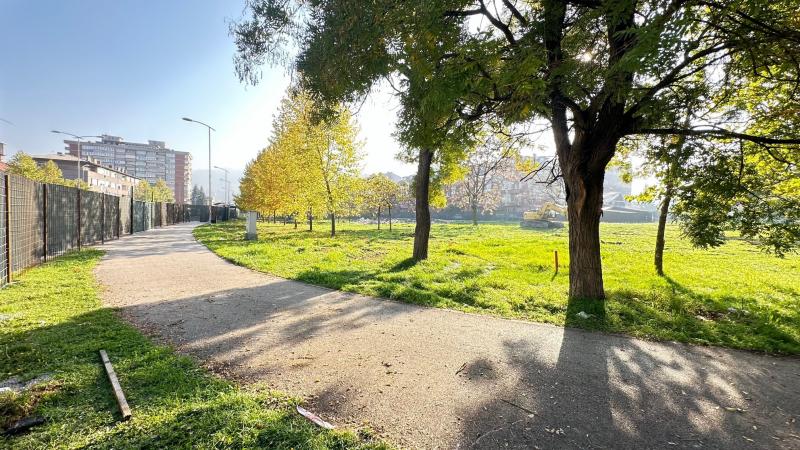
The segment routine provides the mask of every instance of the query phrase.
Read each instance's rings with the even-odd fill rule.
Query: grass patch
[[[285,277],[343,290],[419,304],[634,335],[642,338],[668,340],[792,354],[800,353],[800,259],[796,254],[782,259],[762,253],[747,241],[732,239],[718,249],[698,250],[681,237],[677,227],[668,227],[665,260],[666,278],[655,275],[652,263],[656,224],[603,224],[601,228],[603,264],[608,299],[605,303],[568,301],[568,249],[567,230],[522,230],[515,224],[485,224],[476,228],[468,224],[433,224],[429,259],[417,264],[409,260],[413,239],[413,224],[397,224],[394,231],[344,222],[337,224],[337,237],[330,238],[324,222],[315,225],[315,231],[295,230],[292,225],[259,223],[259,241],[244,241],[244,223],[237,221],[196,227],[195,237],[225,259],[247,267]],[[553,274],[553,250],[558,250],[562,266],[557,276]],[[585,319],[576,316],[582,311],[592,315]]]
[[[46,423],[16,437],[0,436],[0,448],[264,448],[300,449],[385,448],[384,444],[371,440],[367,434],[359,435],[345,431],[321,431],[293,411],[298,399],[255,386],[242,388],[209,374],[188,358],[177,355],[167,347],[154,345],[136,330],[120,321],[111,310],[100,306],[98,288],[91,270],[103,253],[94,249],[70,254],[26,272],[13,284],[0,291],[0,380],[15,376],[23,380],[47,373],[54,374],[51,381],[23,395],[4,395],[0,400],[0,415],[4,421],[34,413],[46,417]],[[119,411],[98,355],[99,349],[107,349],[133,411],[132,420],[119,422]]]

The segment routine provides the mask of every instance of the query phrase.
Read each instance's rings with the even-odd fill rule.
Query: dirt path
[[[191,223],[151,231],[106,245],[107,255],[97,268],[97,277],[106,286],[104,301],[120,308],[127,319],[237,379],[263,382],[282,390],[309,397],[313,409],[337,425],[358,425],[366,422],[398,445],[420,448],[800,448],[800,359],[776,358],[744,352],[652,342],[557,327],[419,307],[338,292],[261,274],[223,261],[193,239]]]

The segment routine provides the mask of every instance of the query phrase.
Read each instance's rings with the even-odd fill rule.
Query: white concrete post
[[[246,240],[257,240],[257,232],[256,225],[257,213],[252,211],[248,211],[247,213],[246,236]]]

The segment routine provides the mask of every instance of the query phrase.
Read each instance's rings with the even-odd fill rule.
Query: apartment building
[[[115,168],[103,165],[99,161],[88,158],[81,158],[81,174],[80,179],[89,185],[89,190],[121,196],[131,194],[131,189],[138,183],[139,179]],[[32,158],[41,166],[52,160],[60,169],[64,178],[69,180],[78,178],[78,157],[59,153],[52,155],[33,155]]]
[[[179,152],[166,147],[165,142],[150,140],[146,143],[128,142],[117,136],[103,135],[99,141],[80,143],[80,151],[78,142],[73,140],[65,140],[66,148],[70,155],[96,160],[102,165],[120,170],[134,177],[146,180],[153,185],[157,180],[163,179],[175,195],[176,203],[184,203],[188,201],[191,187],[191,154],[184,152]]]

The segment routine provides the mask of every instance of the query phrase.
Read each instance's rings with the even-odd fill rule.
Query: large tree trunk
[[[581,109],[579,104],[569,99],[562,87],[563,77],[570,75],[562,72],[564,60],[562,45],[565,41],[564,30],[568,29],[568,2],[548,1],[543,3],[543,34],[548,68],[553,74],[548,86],[551,112],[550,120],[558,159],[567,192],[569,226],[570,286],[569,290],[570,298],[604,299],[599,229],[602,206],[603,183],[606,167],[614,155],[616,145],[629,129],[632,118],[626,115],[627,107],[622,94],[632,87],[633,72],[624,68],[612,71],[605,80],[603,92],[594,97],[588,109]],[[636,25],[635,2],[619,2],[612,12],[603,12],[607,31],[607,54],[610,67],[625,66],[623,62],[627,52],[634,48],[637,36],[630,32]]]
[[[605,299],[600,248],[599,224],[602,213],[603,185],[604,172],[581,175],[575,174],[565,176],[565,183],[568,190],[567,202],[569,225],[569,278],[570,282],[569,293],[571,298]]]
[[[392,218],[391,209],[391,205],[388,205],[388,217],[389,231],[392,231]]]
[[[334,212],[332,212],[331,215],[331,237],[335,237],[336,233],[336,216]]]
[[[656,272],[660,276],[664,276],[663,265],[663,256],[665,244],[665,231],[668,213],[671,201],[672,192],[670,186],[667,186],[661,203],[656,240],[656,245],[655,249],[654,262]]]
[[[309,208],[308,215],[309,227],[309,231],[313,231],[313,209],[311,208]]]
[[[428,255],[428,246],[431,224],[429,205],[430,171],[433,154],[432,150],[424,149],[420,149],[418,163],[418,170],[416,178],[416,197],[415,201],[416,211],[416,221],[413,254],[412,258],[416,261],[427,259]]]
[[[381,208],[382,207],[378,206],[377,213],[377,229],[380,230],[381,220]]]

